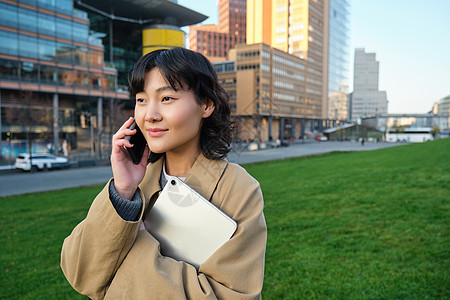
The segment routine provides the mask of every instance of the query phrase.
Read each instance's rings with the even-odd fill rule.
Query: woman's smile
[[[148,128],[147,131],[150,137],[159,137],[165,134],[168,130],[169,129],[153,128]]]

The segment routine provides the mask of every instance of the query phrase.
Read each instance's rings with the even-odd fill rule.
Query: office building
[[[316,91],[319,90],[314,99],[318,101],[314,106],[320,106],[320,114],[316,118],[326,118],[328,114],[327,102],[328,94],[328,53],[329,19],[329,1],[305,0],[292,1],[286,0],[248,0],[247,25],[247,44],[258,43],[268,43],[271,47],[276,48],[305,60],[309,62],[305,74],[307,83],[307,89]]]
[[[363,48],[355,48],[354,69],[354,83],[351,101],[350,119],[353,121],[358,121],[362,117],[370,115],[387,114],[388,104],[387,96],[385,91],[379,91],[379,63],[376,59],[376,53],[366,53]]]
[[[350,50],[349,43],[349,2],[346,0],[330,0],[329,17],[329,44],[328,77],[328,118],[332,119],[345,121],[348,117],[348,82]]]
[[[57,152],[63,140],[67,140],[72,151],[87,151],[101,155],[109,150],[111,135],[125,119],[120,113],[122,106],[131,108],[126,83],[126,74],[138,57],[156,47],[169,47],[183,45],[183,37],[179,35],[180,27],[204,21],[205,16],[169,1],[152,0],[143,3],[127,0],[80,0],[75,3],[71,0],[50,1],[46,0],[0,0],[0,108],[1,158],[12,158],[23,152],[28,152],[30,144],[33,152]]]
[[[189,48],[194,51],[201,53],[207,57],[212,61],[222,61],[227,59],[228,51],[237,45],[246,42],[246,0],[219,0],[219,25],[197,25],[189,27]]]
[[[242,44],[237,46],[230,54],[230,60],[214,63],[221,84],[227,91],[230,96],[232,114],[238,126],[237,138],[247,140],[296,139],[304,137],[310,137],[324,128],[332,125],[329,121],[321,118],[322,109],[321,104],[321,82],[307,77],[312,65],[306,60],[261,43],[249,45]]]

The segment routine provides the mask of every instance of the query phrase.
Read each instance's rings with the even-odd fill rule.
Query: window
[[[18,80],[18,76],[19,62],[10,60],[0,59],[0,78],[8,80]]]
[[[38,0],[38,6],[43,7],[48,9],[53,10],[55,6],[55,0]]]
[[[45,60],[52,60],[55,58],[56,54],[56,43],[53,41],[46,40],[44,39],[40,39],[39,42],[39,58]]]
[[[88,48],[86,47],[74,46],[73,57],[73,64],[89,65],[88,64]]]
[[[38,24],[39,32],[42,33],[49,35],[54,35],[56,30],[56,26],[55,17],[53,16],[48,15],[40,13],[39,12],[38,19]]]
[[[58,79],[57,74],[57,68],[52,66],[41,65],[40,67],[39,74],[40,82],[43,83],[56,84]]]
[[[21,62],[20,75],[21,80],[24,81],[29,81],[38,82],[38,69],[37,64],[36,64],[32,62]]]
[[[76,69],[75,74],[75,85],[78,87],[89,87],[89,74],[88,72],[78,71]]]
[[[4,53],[8,54],[17,55],[18,53],[18,35],[15,33],[3,31],[0,31],[0,53]]]
[[[0,16],[1,14],[0,23],[2,24],[12,26],[16,26],[17,22],[17,7],[10,5],[2,3],[0,3]]]
[[[19,54],[26,57],[37,58],[38,56],[38,50],[37,52],[38,46],[37,39],[34,37],[24,35],[20,35],[19,38]]]
[[[107,81],[107,86],[108,90],[113,90],[113,92],[116,88],[116,77],[113,75],[105,75],[106,83]]]
[[[57,18],[56,21],[56,33],[58,37],[66,38],[67,39],[71,39],[72,37],[72,22],[69,20],[64,19],[60,18]]]
[[[88,37],[88,33],[89,29],[87,24],[85,24],[74,22],[73,25],[73,36],[74,40],[77,40],[83,42],[87,42]]]
[[[73,7],[73,3],[72,0],[58,0],[58,5],[56,6],[57,10],[67,13],[72,11]]]
[[[34,11],[29,10],[21,7],[20,6],[18,10],[19,12],[19,27],[20,29],[24,29],[30,31],[36,32],[37,28],[37,13]]]
[[[61,85],[70,87],[73,86],[74,78],[74,74],[73,70],[69,69],[60,68],[59,70],[58,68],[58,75],[57,73],[58,79],[58,83]]]
[[[73,54],[72,52],[73,50],[71,45],[69,44],[63,43],[59,43],[58,41],[56,51],[56,57],[57,61],[70,64],[72,63],[72,58]]]

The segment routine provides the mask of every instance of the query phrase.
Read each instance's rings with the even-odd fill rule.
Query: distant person
[[[47,146],[47,150],[49,154],[53,154],[54,152],[52,143],[48,143]]]
[[[65,157],[68,157],[69,152],[68,147],[68,143],[66,139],[64,139],[62,144],[62,148],[63,154]]]
[[[113,177],[94,200],[86,217],[64,241],[61,258],[61,267],[70,284],[79,292],[96,299],[260,299],[263,284],[265,252],[267,232],[263,211],[263,197],[258,182],[239,166],[228,162],[225,158],[230,149],[232,134],[229,99],[224,89],[219,85],[216,73],[210,62],[201,54],[181,48],[154,51],[140,58],[129,75],[130,92],[135,101],[135,121],[144,134],[148,146],[139,164],[133,164],[125,147],[134,147],[124,138],[137,132],[129,129],[134,119],[128,119],[113,137],[111,159]],[[177,176],[238,223],[238,227],[233,236],[198,268],[186,262],[176,260],[161,254],[159,241],[148,232],[143,223],[153,201],[157,201],[158,195],[170,176]]]
[[[363,137],[361,140],[361,145],[364,146],[365,140]]]

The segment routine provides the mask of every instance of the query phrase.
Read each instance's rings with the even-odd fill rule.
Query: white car
[[[29,171],[46,170],[54,168],[64,168],[69,166],[68,158],[63,157],[59,157],[49,154],[32,154],[31,165],[30,162],[30,154],[25,153],[19,155],[16,159],[15,165],[16,169],[21,169],[25,171]]]

